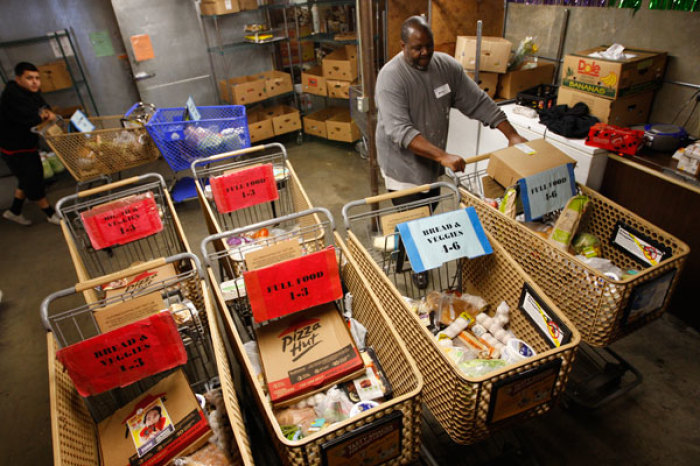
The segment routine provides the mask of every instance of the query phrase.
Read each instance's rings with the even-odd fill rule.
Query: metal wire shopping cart
[[[226,106],[211,106],[197,107],[200,119],[196,119],[184,108],[166,108],[158,109],[148,122],[146,128],[168,164],[176,173],[190,168],[193,160],[248,147],[251,145],[245,107],[240,105],[228,105]],[[191,178],[180,178],[173,188],[173,197],[176,202],[196,197],[196,193]]]
[[[420,395],[422,380],[412,360],[367,283],[362,279],[357,266],[341,245],[336,250],[341,276],[345,286],[352,295],[352,315],[368,329],[367,344],[373,346],[394,390],[394,397],[378,407],[297,441],[288,440],[283,434],[243,345],[252,338],[250,315],[250,302],[246,292],[241,289],[237,292],[221,288],[229,277],[218,274],[217,270],[227,270],[226,266],[216,267],[220,262],[227,263],[232,255],[246,255],[245,246],[217,251],[216,243],[263,228],[279,228],[282,232],[265,240],[267,244],[288,240],[299,241],[304,255],[324,249],[334,244],[334,222],[327,209],[315,208],[210,236],[204,239],[201,246],[218,306],[235,353],[242,366],[252,388],[253,395],[278,453],[285,464],[302,465],[326,464],[328,447],[332,446],[368,445],[381,436],[388,420],[400,417],[399,446],[396,450],[386,449],[386,464],[407,464],[416,459],[420,446]],[[242,321],[249,321],[250,325],[242,325]]]
[[[166,258],[161,258],[105,277],[101,277],[52,294],[43,301],[41,308],[42,321],[47,331],[51,413],[51,421],[55,464],[94,465],[100,462],[96,423],[167,375],[170,371],[152,376],[126,387],[112,390],[106,393],[85,398],[79,396],[70,378],[56,358],[56,350],[101,334],[93,312],[116,302],[127,302],[152,293],[160,293],[166,307],[179,300],[189,300],[197,311],[190,310],[179,316],[179,331],[188,355],[184,369],[194,391],[201,393],[209,388],[221,387],[227,415],[234,433],[231,453],[235,464],[253,465],[248,438],[235,391],[226,353],[211,300],[210,293],[197,257],[190,253]],[[191,269],[165,280],[151,283],[146,287],[107,299],[101,298],[81,304],[75,295],[106,281],[149,270],[163,265],[183,261],[189,262]]]
[[[487,234],[493,250],[491,254],[471,259],[454,260],[428,271],[428,285],[423,289],[415,283],[413,269],[400,251],[398,233],[382,235],[382,221],[386,216],[418,209],[431,216],[438,209],[448,212],[458,208],[459,201],[457,189],[448,183],[436,183],[347,203],[342,210],[347,231],[347,246],[350,256],[358,265],[364,280],[368,282],[415,360],[425,381],[424,400],[431,412],[453,441],[462,444],[471,444],[484,439],[502,427],[527,418],[543,414],[551,409],[564,389],[580,338],[576,330],[546,295],[515,262],[495,239]],[[537,354],[518,364],[508,365],[479,377],[467,376],[439,346],[435,337],[419,318],[404,298],[418,299],[433,291],[453,290],[475,294],[485,299],[493,309],[503,300],[511,309],[510,328],[517,337],[531,343]],[[563,335],[570,335],[556,343],[548,338],[520,306],[520,302],[526,291],[540,300],[542,309],[548,309],[549,321],[556,322]],[[443,191],[438,195],[399,206],[381,206],[384,201],[411,194],[439,188]],[[519,389],[538,386],[535,395]],[[504,401],[512,394],[517,394],[508,402]]]
[[[69,121],[59,119],[56,124],[45,127],[41,133],[50,147],[57,155],[76,181],[86,182],[102,176],[107,176],[158,160],[160,153],[144,127],[124,125],[124,116],[119,115],[100,117],[91,117],[90,121],[95,125],[95,130],[88,132],[69,132]]]
[[[310,201],[288,159],[286,149],[281,143],[270,143],[199,159],[191,163],[191,167],[198,194],[210,233],[216,233],[278,217],[310,208]],[[271,163],[278,193],[278,199],[227,212],[220,211],[212,194],[210,179],[216,177],[223,176],[228,173]]]
[[[62,219],[62,228],[79,280],[83,281],[130,267],[135,262],[170,256],[177,253],[190,251],[185,235],[162,176],[154,173],[150,173],[112,183],[64,197],[57,202],[56,209]],[[155,233],[127,243],[99,249],[94,247],[86,229],[83,216],[97,207],[117,201],[150,194],[158,211],[163,229]]]

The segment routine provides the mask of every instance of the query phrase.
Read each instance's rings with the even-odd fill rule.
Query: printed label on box
[[[175,427],[163,403],[163,398],[159,397],[127,420],[127,426],[139,458],[143,456],[168,437],[175,432]]]
[[[259,250],[252,251],[245,254],[246,270],[253,270],[262,268],[288,260],[294,259],[302,256],[301,245],[297,239],[291,239],[279,242],[263,248]]]
[[[68,372],[80,396],[96,395],[114,388],[127,386],[146,377],[178,366],[187,362],[187,354],[173,318],[168,312],[162,312],[136,322],[61,349],[56,356]]]
[[[94,249],[99,250],[107,247],[126,244],[146,237],[162,231],[163,227],[158,207],[151,192],[142,195],[134,196],[101,206],[96,207],[81,214],[81,218],[89,238]]]
[[[261,269],[244,272],[244,279],[255,322],[259,323],[342,298],[342,292],[335,249],[330,247],[324,250]]]
[[[216,177],[211,177],[210,182],[212,192],[218,211],[222,213],[226,213],[279,199],[279,195],[274,175],[273,164],[264,164]]]
[[[573,164],[566,164],[529,176],[518,181],[526,221],[540,218],[547,214],[564,208],[569,198],[576,194],[576,185]]]
[[[470,207],[465,209],[449,212],[400,224],[397,227],[412,267],[415,272],[422,272],[439,267],[446,262],[463,258],[472,258],[493,253],[492,249],[474,208]]]

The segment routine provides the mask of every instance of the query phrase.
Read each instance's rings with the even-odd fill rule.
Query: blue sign
[[[464,209],[431,216],[399,224],[397,229],[404,244],[412,267],[415,272],[421,272],[439,267],[446,262],[463,258],[472,258],[493,253],[492,249],[474,208],[469,207]]]
[[[95,126],[87,117],[82,111],[76,110],[69,120],[73,126],[81,132],[91,132],[95,130]]]
[[[540,218],[547,214],[564,208],[569,198],[576,194],[576,187],[573,164],[569,163],[519,180],[520,193],[526,221]]]

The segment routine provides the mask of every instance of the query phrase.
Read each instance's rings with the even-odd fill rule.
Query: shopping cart
[[[607,346],[658,318],[665,312],[689,252],[688,245],[591,189],[579,184],[578,190],[591,200],[578,230],[596,235],[601,241],[602,256],[624,271],[631,269],[642,269],[639,273],[621,279],[604,273],[591,267],[567,252],[559,249],[517,221],[506,216],[484,203],[482,178],[486,175],[487,155],[467,159],[466,174],[451,174],[459,187],[463,203],[476,209],[484,225],[570,319],[581,333],[583,342],[596,348],[582,347],[590,370],[573,385],[578,388],[570,393],[572,400],[587,407],[596,408],[621,395],[641,382],[641,374]],[[646,264],[614,245],[614,239],[622,230],[650,240],[665,250],[669,257],[654,265]],[[661,298],[651,309],[639,305],[651,291]],[[600,373],[607,374],[605,383],[601,383]]]
[[[99,299],[79,305],[75,295],[107,279],[103,277],[54,293],[45,299],[41,308],[42,318],[47,334],[51,421],[55,464],[94,465],[100,462],[96,423],[170,373],[158,374],[124,388],[112,390],[107,394],[83,398],[77,392],[72,381],[55,356],[58,349],[100,334],[91,311],[116,302],[132,300],[150,293],[161,292],[169,306],[174,299],[175,291],[194,304],[199,314],[189,313],[190,325],[180,326],[180,332],[188,354],[188,361],[184,368],[193,389],[200,393],[210,388],[221,387],[227,416],[233,431],[232,449],[231,454],[235,464],[248,465],[253,464],[248,437],[234,387],[228,360],[211,300],[210,293],[197,257],[191,254],[158,259],[114,274],[111,279],[152,269],[168,263],[186,261],[191,263],[192,269],[166,280],[150,284],[147,288],[110,299]]]
[[[191,167],[199,198],[206,216],[209,230],[212,234],[248,225],[310,208],[310,202],[287,158],[286,148],[281,143],[270,143],[199,159],[191,163]],[[228,173],[265,164],[272,164],[278,195],[278,199],[227,212],[221,212],[217,206],[213,196],[209,179]]]
[[[169,256],[190,250],[185,235],[162,176],[153,172],[112,183],[64,197],[57,202],[56,209],[62,220],[62,228],[79,280],[83,281],[127,268],[136,262]],[[95,249],[86,229],[82,216],[98,206],[117,201],[151,193],[159,212],[163,230],[128,243],[100,249]]]
[[[124,124],[124,116],[120,115],[99,117],[90,117],[90,121],[95,125],[95,130],[88,132],[69,132],[69,121],[58,119],[54,125],[48,125],[40,131],[49,146],[57,155],[76,181],[83,183],[103,176],[107,176],[157,160],[160,154],[145,128]]]
[[[424,401],[436,419],[454,442],[470,445],[486,438],[497,430],[527,418],[543,414],[551,409],[564,389],[580,338],[579,334],[557,307],[515,262],[498,242],[487,234],[493,250],[491,254],[471,259],[454,260],[428,271],[428,286],[423,289],[414,283],[412,270],[408,260],[404,261],[400,250],[398,233],[382,235],[381,221],[385,216],[416,209],[426,210],[432,215],[437,209],[448,212],[459,208],[458,189],[447,183],[442,182],[350,202],[343,207],[344,223],[348,231],[347,246],[351,258],[358,264],[363,278],[377,295],[381,304],[416,361],[425,382]],[[414,312],[404,298],[418,299],[433,291],[454,290],[478,295],[485,299],[493,309],[504,300],[510,308],[510,328],[517,337],[530,343],[538,354],[518,364],[503,367],[480,377],[468,377],[440,348],[435,337]],[[538,299],[568,339],[562,339],[558,345],[546,338],[520,306],[520,301],[526,290]],[[385,201],[410,194],[439,188],[443,189],[438,195],[399,206],[380,206]],[[518,388],[537,387],[537,396],[525,391],[518,392]],[[508,394],[523,393],[506,402]]]
[[[386,459],[386,464],[407,464],[416,459],[420,448],[421,412],[420,394],[423,383],[414,362],[383,311],[369,286],[360,275],[358,267],[342,246],[336,249],[341,276],[345,286],[352,295],[352,316],[368,329],[367,344],[373,346],[394,392],[392,399],[369,411],[297,441],[288,440],[283,434],[276,420],[269,402],[256,376],[243,344],[253,338],[248,326],[240,325],[250,311],[250,301],[244,292],[230,294],[221,290],[224,277],[217,275],[217,262],[228,260],[230,254],[245,254],[246,250],[233,248],[227,251],[216,251],[216,242],[254,231],[259,228],[278,228],[289,232],[280,234],[269,242],[293,239],[303,245],[303,255],[334,245],[334,223],[329,210],[316,208],[210,236],[203,240],[201,247],[218,306],[235,353],[247,376],[257,404],[280,458],[285,464],[300,465],[315,465],[326,464],[326,453],[331,446],[340,448],[347,445],[366,446],[387,427],[388,420],[400,417],[399,450],[396,455]],[[308,224],[303,228],[298,227],[302,224]],[[390,452],[388,445],[384,451]]]
[[[643,268],[639,273],[620,280],[610,277],[582,262],[573,255],[559,249],[523,225],[492,208],[482,201],[483,189],[480,179],[487,174],[483,168],[466,176],[459,174],[454,178],[459,185],[463,203],[476,208],[486,228],[491,232],[569,317],[580,331],[585,342],[595,346],[607,346],[661,316],[666,309],[689,251],[685,243],[580,183],[577,188],[591,201],[578,230],[588,232],[601,239],[602,256],[608,258],[623,271]],[[649,238],[663,247],[670,256],[654,265],[644,264],[613,245],[619,225],[643,237]],[[656,281],[661,281],[667,289],[662,304],[657,309],[635,316],[630,314],[629,306],[638,292]],[[467,159],[468,167],[473,159]]]
[[[157,110],[145,126],[147,130],[168,164],[176,173],[190,168],[193,160],[248,147],[251,145],[245,107],[240,105],[228,105],[226,106],[211,106],[197,107],[200,119],[194,119],[185,108],[162,108]],[[185,177],[179,179],[172,188],[173,199],[177,202],[193,198],[197,195],[191,178]]]

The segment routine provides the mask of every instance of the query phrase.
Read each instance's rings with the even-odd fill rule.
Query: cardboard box
[[[526,142],[524,147],[520,144],[490,153],[489,163],[487,169],[487,174],[504,187],[508,187],[516,184],[518,180],[555,167],[570,163],[577,163],[573,159],[543,139],[537,139]],[[534,150],[534,154],[527,154],[528,148]]]
[[[202,15],[222,15],[240,12],[242,10],[238,0],[202,0],[200,7],[200,11]]]
[[[313,62],[315,59],[315,50],[313,42],[303,41],[305,42],[301,42],[301,59],[303,63]],[[292,56],[292,63],[299,64],[299,43],[296,41],[290,41],[290,49]],[[289,66],[289,60],[288,53],[286,47],[280,47],[280,55],[282,58],[282,62],[284,66]]]
[[[316,66],[306,71],[302,72],[301,80],[304,92],[322,96],[328,96],[326,80],[323,75],[322,66]]]
[[[238,2],[242,11],[253,10],[259,9],[258,8],[258,0],[238,0]]]
[[[347,326],[333,303],[328,303],[283,318],[256,330],[260,356],[272,403],[276,406],[294,403],[299,397],[320,391],[333,384],[356,377],[364,372],[364,363],[355,346]]]
[[[278,105],[280,106],[271,107],[264,109],[266,116],[272,119],[273,130],[275,135],[279,135],[295,131],[301,129],[301,120],[299,111],[295,108],[284,105]]]
[[[250,140],[253,143],[274,137],[274,133],[272,121],[272,118],[262,111],[252,111],[247,114]]]
[[[348,81],[352,82],[356,80],[358,76],[357,61],[357,46],[353,45],[346,45],[323,58],[322,62],[323,76],[327,79],[334,79]]]
[[[612,100],[585,92],[581,92],[565,87],[560,87],[557,99],[557,104],[560,105],[564,104],[572,106],[579,102],[583,102],[588,106],[591,114],[596,117],[602,122],[622,127],[626,127],[647,122],[650,113],[655,91],[649,91],[639,94],[634,94],[622,97]]]
[[[253,76],[243,76],[220,81],[219,84],[222,100],[229,103],[239,105],[245,105],[267,99],[266,87],[266,81]]]
[[[551,63],[537,63],[537,67],[532,69],[511,71],[501,75],[499,75],[497,91],[498,96],[505,99],[516,99],[517,93],[534,87],[543,84],[552,84],[554,75],[555,65]]]
[[[328,91],[328,96],[332,98],[349,99],[350,95],[350,86],[356,84],[356,82],[352,82],[339,80],[335,80],[327,79],[326,83]]]
[[[211,434],[211,430],[182,370],[178,370],[162,380],[150,389],[98,424],[98,430],[100,457],[104,466],[123,466],[127,464],[149,465],[166,464],[176,456],[193,452],[202,446]]]
[[[664,77],[667,53],[659,51],[636,49],[625,49],[625,54],[633,54],[635,57],[622,61],[615,61],[588,57],[590,53],[606,50],[607,47],[599,47],[566,55],[562,65],[561,86],[566,87],[612,99],[657,88],[658,82]]]
[[[482,37],[480,60],[480,71],[489,71],[499,73],[506,73],[512,47],[511,42],[501,37],[487,37]],[[470,70],[474,70],[476,66],[476,44],[477,40],[476,36],[457,36],[455,52],[455,57],[462,65],[464,69]]]
[[[293,90],[291,74],[275,70],[264,72],[256,76],[259,79],[263,80],[265,83],[265,91],[268,98],[271,97],[294,91]]]
[[[479,79],[478,86],[492,98],[496,97],[495,96],[499,78],[499,74],[490,72],[479,72]],[[474,79],[474,72],[467,71],[467,73],[472,80]]]
[[[331,117],[337,114],[340,109],[336,107],[328,107],[312,113],[303,117],[304,132],[318,137],[327,138],[327,132],[326,121]]]
[[[361,134],[359,129],[351,117],[349,109],[344,108],[340,110],[326,121],[327,133],[327,137],[329,140],[333,140],[345,142],[354,142],[360,138]]]
[[[68,88],[72,86],[72,81],[65,62],[61,60],[38,66],[41,82],[41,92],[50,92]]]

